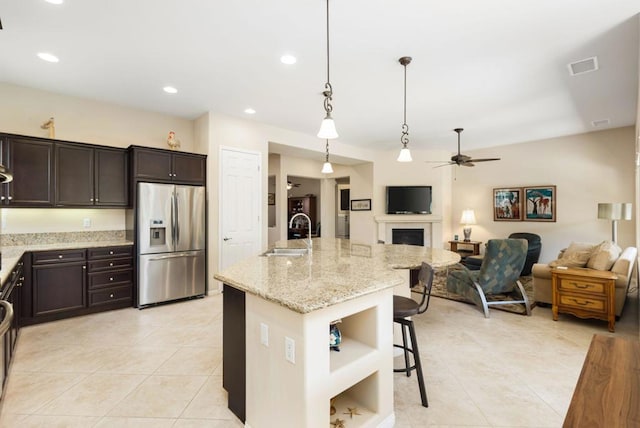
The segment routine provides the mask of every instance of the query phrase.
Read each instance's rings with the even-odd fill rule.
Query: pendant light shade
[[[319,138],[330,139],[334,139],[339,138],[335,126],[335,124],[329,112],[326,116],[322,121],[320,129],[317,135]]]
[[[331,164],[329,161],[329,142],[327,138],[326,141],[326,148],[325,163],[324,163],[322,168],[321,173],[325,174],[329,174],[334,172]]]
[[[404,146],[401,150],[397,159],[398,162],[412,162],[412,157],[409,149],[405,147]]]
[[[330,60],[329,37],[329,0],[326,0],[326,41],[327,63],[327,80],[325,84],[325,90],[323,91],[324,99],[324,109],[326,114],[321,124],[321,126],[317,136],[324,139],[335,139],[339,137],[331,114],[333,108],[331,103],[333,92],[330,80]]]
[[[408,126],[406,122],[406,69],[407,65],[411,63],[412,58],[407,56],[399,58],[400,63],[404,68],[404,121],[402,127],[402,134],[400,140],[402,144],[402,148],[397,159],[398,162],[411,162],[412,159],[409,148],[408,149],[409,137]]]

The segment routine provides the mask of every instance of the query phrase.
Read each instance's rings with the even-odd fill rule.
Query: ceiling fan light
[[[328,112],[327,115],[323,120],[319,131],[317,135],[319,138],[328,139],[334,139],[338,138],[338,134],[336,129],[335,124],[330,114]]]
[[[332,166],[333,165],[329,162],[325,162],[323,165],[321,172],[321,173],[326,174],[330,174],[334,172]]]
[[[398,162],[412,162],[412,157],[409,149],[405,147],[403,148],[402,148],[397,159]]]

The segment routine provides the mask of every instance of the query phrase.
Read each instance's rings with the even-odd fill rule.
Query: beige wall
[[[51,117],[55,118],[56,139],[120,147],[127,147],[131,145],[138,145],[163,148],[168,148],[166,141],[169,131],[173,130],[180,141],[182,151],[196,152],[193,121],[167,115],[91,100],[77,98],[29,88],[0,83],[0,131],[31,136],[48,137],[48,131],[39,127]]]
[[[597,202],[634,202],[635,193],[634,134],[633,126],[572,136],[472,151],[467,154],[477,157],[500,157],[501,161],[479,164],[472,168],[456,167],[457,177],[453,182],[453,201],[451,215],[454,233],[462,235],[462,227],[459,223],[462,210],[466,208],[474,208],[478,224],[473,226],[472,239],[483,241],[496,237],[505,237],[514,232],[532,232],[542,236],[542,261],[554,260],[558,252],[572,241],[597,242],[611,238],[611,222],[597,219]],[[492,198],[494,188],[532,186],[539,185],[557,185],[556,209],[557,207],[557,222],[517,222],[493,221]],[[621,246],[635,246],[635,221],[620,221],[618,232],[618,241]],[[634,203],[634,212],[639,207]]]

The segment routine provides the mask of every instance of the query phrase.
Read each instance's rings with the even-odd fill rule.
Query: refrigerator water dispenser
[[[151,220],[150,233],[150,240],[149,245],[152,246],[162,245],[166,245],[166,228],[163,220]]]

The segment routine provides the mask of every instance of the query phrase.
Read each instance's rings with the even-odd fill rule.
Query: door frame
[[[263,156],[261,151],[252,150],[228,146],[219,146],[218,157],[218,210],[217,257],[217,262],[218,270],[222,269],[223,217],[222,194],[223,196],[222,179],[224,173],[223,156],[223,152],[235,152],[253,155],[257,155],[259,170],[257,187],[261,196],[259,204],[260,219],[259,236],[259,247],[263,248],[264,244],[266,213],[266,196],[263,188],[264,186]],[[218,281],[218,286],[220,293],[222,290],[222,283]]]

